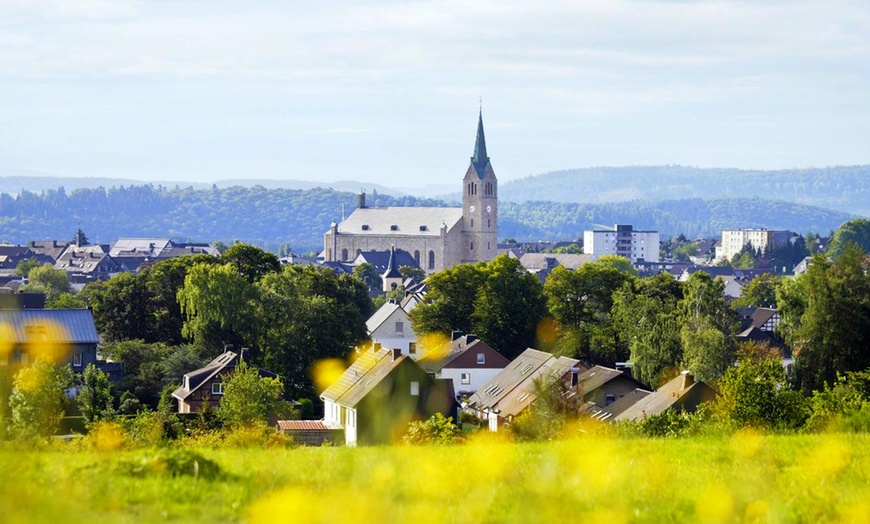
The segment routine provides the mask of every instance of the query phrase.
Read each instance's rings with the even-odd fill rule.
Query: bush
[[[428,419],[424,421],[417,421],[410,423],[407,432],[403,439],[406,444],[423,445],[446,445],[458,443],[461,439],[461,435],[459,429],[452,421],[440,413],[436,413]]]
[[[164,445],[168,440],[177,439],[183,432],[183,426],[176,415],[169,413],[151,411],[146,408],[136,416],[128,419],[122,419],[122,426],[127,431],[131,445],[138,447],[152,447]]]
[[[142,456],[136,459],[120,462],[118,467],[122,472],[135,477],[159,476],[166,477],[177,477],[186,476],[211,480],[221,476],[221,470],[217,463],[193,451],[185,449],[161,449],[155,453]]]
[[[785,370],[778,360],[766,359],[758,361],[743,361],[736,367],[729,368],[719,383],[720,394],[716,404],[717,416],[725,421],[733,423],[737,428],[749,427],[778,430],[793,430],[802,427],[809,415],[809,408],[806,398],[799,392],[789,389]]]
[[[694,413],[672,409],[668,409],[659,414],[648,416],[636,423],[638,434],[647,437],[681,438],[700,434],[710,421],[706,410],[703,405]]]
[[[814,431],[870,431],[870,399],[868,395],[870,380],[870,372],[857,372],[839,376],[833,387],[825,385],[823,390],[814,392],[810,400],[811,414],[807,423],[807,429]]]

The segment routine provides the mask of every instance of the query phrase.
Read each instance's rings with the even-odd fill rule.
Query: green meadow
[[[865,434],[831,434],[764,436],[748,431],[729,436],[670,439],[643,439],[591,436],[541,443],[513,443],[484,436],[461,445],[438,447],[403,446],[348,448],[341,447],[252,449],[170,448],[101,451],[82,442],[56,442],[37,451],[7,447],[0,449],[0,522],[384,522],[678,522],[870,522],[870,437]]]

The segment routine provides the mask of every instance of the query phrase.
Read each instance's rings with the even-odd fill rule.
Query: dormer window
[[[369,225],[365,224],[364,223],[361,227],[361,228],[363,231],[367,231],[371,229],[370,228]]]
[[[398,230],[398,226],[396,225],[391,225],[390,228],[391,231],[396,231]]]
[[[426,225],[421,225],[419,228],[420,231],[427,231],[428,229]]]

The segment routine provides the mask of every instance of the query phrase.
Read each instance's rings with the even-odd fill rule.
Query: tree
[[[78,227],[71,241],[72,244],[78,246],[86,246],[90,244],[88,239],[84,232]]]
[[[806,401],[800,393],[789,389],[784,367],[778,359],[766,359],[761,361],[746,360],[727,370],[719,384],[719,395],[715,408],[719,415],[740,427],[750,427],[772,429],[795,429],[803,425],[809,415]]]
[[[45,293],[47,302],[51,302],[57,299],[62,293],[72,293],[72,288],[69,281],[69,276],[67,272],[63,270],[54,268],[52,264],[46,263],[44,265],[32,268],[28,274],[28,284],[21,288],[22,291]]]
[[[414,421],[409,424],[408,429],[402,440],[407,444],[426,445],[448,445],[453,444],[461,440],[461,433],[458,427],[454,424],[452,420],[447,418],[442,413],[436,413],[425,421]]]
[[[654,277],[626,282],[614,295],[612,313],[615,330],[621,342],[629,350],[633,376],[639,380],[654,387],[661,385],[678,373],[678,366],[684,356],[680,336],[680,315],[677,306],[683,295],[682,284],[665,272]]]
[[[28,277],[30,270],[34,268],[39,267],[42,265],[36,257],[32,257],[25,259],[21,260],[16,267],[15,274],[21,277]]]
[[[628,258],[616,255],[603,255],[596,261],[601,265],[610,266],[624,273],[632,275],[637,275],[637,272]]]
[[[546,280],[544,287],[550,316],[556,321],[559,332],[559,345],[561,353],[591,360],[592,362],[612,365],[616,360],[627,358],[628,354],[621,354],[617,351],[610,315],[610,311],[613,305],[613,294],[634,277],[628,273],[620,271],[611,265],[592,262],[583,265],[575,271],[568,270],[561,266],[556,267]]]
[[[713,280],[708,274],[699,271],[694,273],[686,283],[684,289],[684,297],[680,304],[682,323],[680,334],[684,357],[683,362],[684,367],[692,371],[696,378],[703,381],[712,381],[720,377],[734,361],[736,346],[734,336],[737,325],[735,312],[727,306],[724,296],[724,282],[720,279]]]
[[[231,264],[239,274],[243,275],[251,284],[261,279],[264,275],[281,271],[281,265],[277,256],[273,253],[265,251],[255,246],[243,243],[237,243],[225,250],[220,256],[220,262],[223,264]]]
[[[369,289],[380,290],[383,286],[381,277],[372,265],[367,262],[365,262],[355,267],[353,271],[354,276],[355,276],[364,282]]]
[[[281,397],[283,386],[279,378],[260,377],[257,368],[248,366],[243,360],[225,382],[224,393],[220,401],[219,414],[226,424],[231,427],[249,426],[268,422],[269,418],[277,414],[280,407]]]
[[[583,254],[583,248],[576,244],[568,244],[570,245],[562,246],[558,247],[552,250],[553,253],[558,254]]]
[[[79,408],[88,425],[105,418],[109,418],[114,415],[113,402],[108,375],[98,369],[93,364],[89,364],[85,370],[82,377],[82,386],[77,397]]]
[[[408,266],[401,266],[397,269],[405,280],[412,278],[419,281],[425,280],[426,274],[424,270],[418,267]]]
[[[472,329],[484,341],[510,359],[514,358],[527,348],[535,344],[538,326],[547,314],[546,299],[543,293],[543,287],[538,278],[525,270],[517,259],[502,255],[489,262],[485,267],[485,279],[477,295],[472,316]]]
[[[838,257],[849,243],[853,243],[865,253],[870,253],[870,220],[860,218],[856,218],[843,223],[834,233],[830,240],[828,254],[834,258]]]
[[[38,359],[32,364],[22,368],[15,374],[10,404],[13,431],[18,435],[28,437],[53,435],[59,427],[66,401],[64,390],[72,383],[72,372],[70,366],[56,367],[54,363],[45,359]]]
[[[81,297],[71,293],[62,293],[46,303],[46,307],[50,309],[82,309],[87,308],[87,302]]]
[[[263,327],[258,317],[258,300],[260,296],[257,288],[231,264],[214,265],[198,263],[190,268],[185,278],[185,283],[178,293],[178,298],[185,321],[182,328],[182,335],[193,340],[198,349],[205,354],[216,355],[226,343],[241,346],[251,346],[256,341],[259,331]]]
[[[779,328],[786,342],[794,349],[798,379],[806,391],[820,389],[823,384],[833,385],[838,373],[863,370],[870,367],[870,314],[870,277],[867,273],[865,253],[857,245],[850,243],[844,246],[838,258],[832,262],[823,255],[816,255],[811,262],[806,273],[787,286],[781,286],[777,298],[783,316]]]
[[[148,341],[154,341],[153,328],[154,317],[150,303],[151,295],[148,289],[145,274],[120,273],[105,281],[99,281],[88,284],[81,292],[93,310],[94,319],[98,332],[109,342],[138,339]]]
[[[776,289],[782,279],[774,275],[767,273],[762,273],[754,278],[742,289],[741,296],[733,300],[731,304],[733,308],[750,307],[776,308]]]
[[[437,333],[448,335],[454,330],[472,333],[472,318],[478,293],[484,284],[486,276],[486,264],[482,263],[474,264],[460,264],[428,276],[429,289],[422,301],[410,312],[409,316],[418,335]]]

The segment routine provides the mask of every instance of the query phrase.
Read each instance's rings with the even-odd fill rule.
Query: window
[[[471,381],[471,377],[470,373],[461,373],[461,384],[464,385],[470,385]]]
[[[414,257],[415,261],[418,266],[420,265],[420,252],[419,250],[415,250],[414,253]],[[426,226],[421,226],[424,227]]]
[[[419,382],[415,381],[411,381],[413,382],[410,382],[410,395],[413,396],[419,396]]]
[[[472,241],[470,244],[470,250],[472,250],[473,252],[474,248],[474,244]]]
[[[342,249],[341,256],[342,261],[347,261],[348,259],[348,250],[346,249]]]
[[[395,329],[396,333],[401,334],[403,333],[404,329],[404,323],[401,321],[397,322],[395,322]]]
[[[81,366],[82,364],[82,354],[80,353],[75,353],[73,357],[73,365],[76,366]]]
[[[474,220],[472,217],[470,220],[470,227],[473,228],[474,226]]]
[[[607,394],[606,397],[605,405],[609,405],[613,403],[615,400],[615,395],[613,394]]]
[[[223,383],[221,382],[214,382],[216,383],[212,383],[211,389],[211,393],[214,395],[223,395]]]
[[[483,353],[477,353],[477,364],[480,365],[485,364],[485,354]]]
[[[415,355],[417,351],[416,348],[416,344],[415,342],[411,342],[410,344],[409,342],[409,354],[411,355]]]
[[[396,225],[391,225],[390,228],[391,231],[396,231],[398,230],[398,226]]]
[[[435,255],[434,251],[429,250],[428,260],[428,269],[435,269]]]

